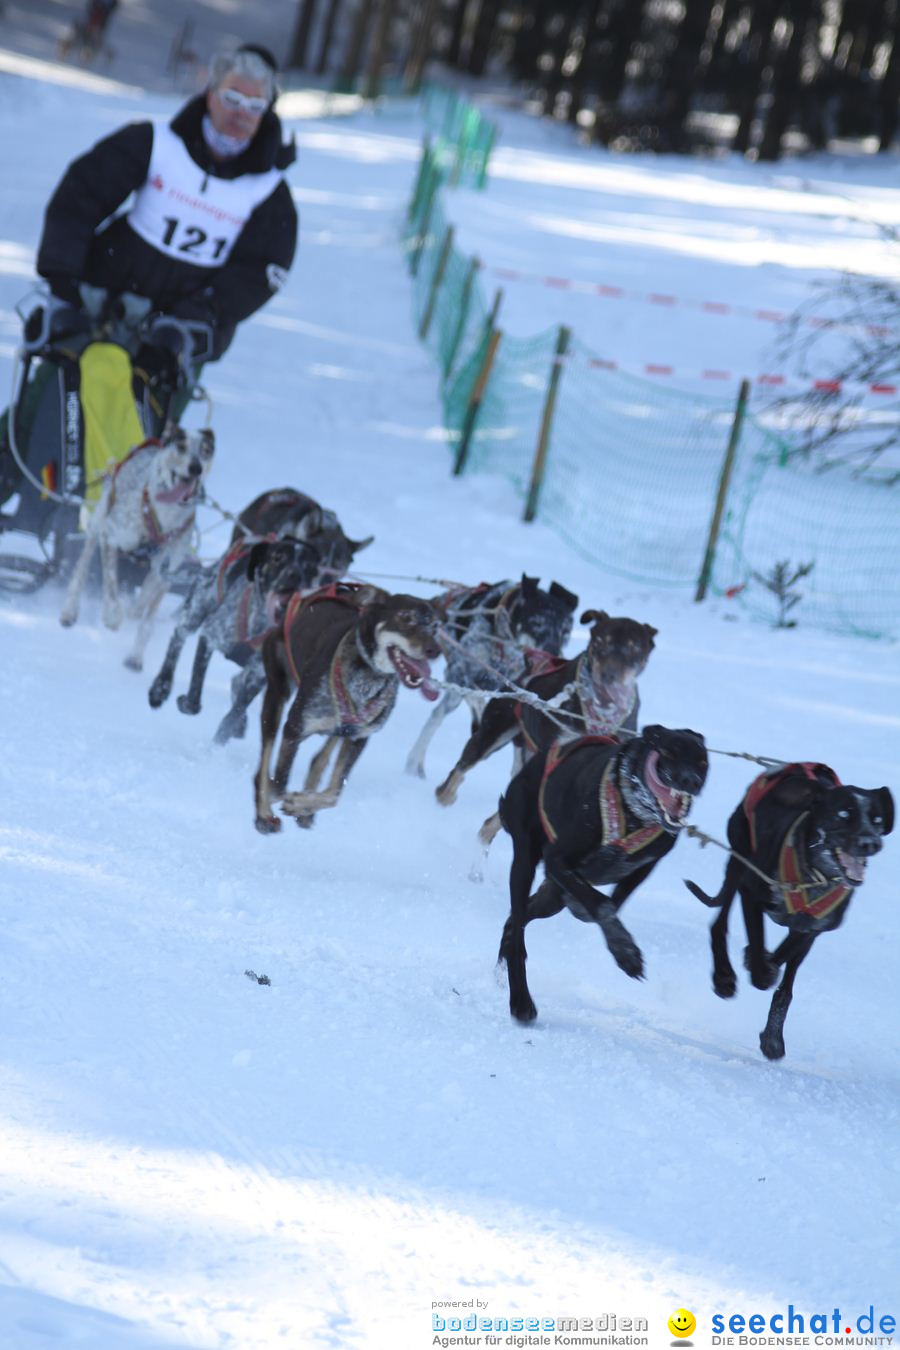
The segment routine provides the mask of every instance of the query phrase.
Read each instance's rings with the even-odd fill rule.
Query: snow
[[[725,855],[683,840],[628,905],[623,917],[645,953],[647,981],[628,981],[592,932],[565,916],[529,929],[530,982],[541,1016],[528,1030],[511,1023],[493,964],[507,904],[508,843],[497,839],[481,886],[467,880],[476,831],[505,783],[506,755],[472,773],[449,811],[431,795],[464,739],[464,714],[449,719],[430,748],[427,784],[401,770],[430,705],[408,691],[358,764],[337,810],[321,814],[313,832],[255,833],[250,786],[258,751],[255,714],[245,742],[212,745],[232,670],[215,656],[198,718],[148,708],[146,690],[165,649],[166,623],[158,625],[143,677],[122,667],[130,635],[103,630],[96,599],[69,633],[58,627],[58,591],[0,604],[2,1029],[0,1132],[0,1343],[11,1350],[320,1347],[414,1350],[432,1345],[432,1303],[480,1299],[491,1317],[647,1317],[651,1347],[670,1344],[666,1318],[685,1305],[699,1318],[694,1344],[709,1345],[713,1313],[899,1314],[895,1265],[900,1211],[898,987],[891,963],[900,935],[897,844],[889,838],[840,933],[819,942],[798,980],[783,1063],[767,1064],[757,1047],[769,1000],[743,982],[733,1003],[710,990],[707,919],[681,878],[716,889]],[[207,373],[218,443],[211,495],[234,511],[264,489],[291,482],[337,510],[349,535],[376,534],[359,571],[427,596],[440,578],[474,581],[534,572],[578,591],[583,605],[631,615],[661,630],[641,687],[643,720],[702,730],[712,748],[829,762],[846,782],[896,787],[899,675],[896,646],[755,625],[720,601],[702,607],[605,576],[539,523],[525,527],[505,482],[450,475],[433,364],[412,330],[411,290],[398,239],[422,133],[415,110],[391,104],[381,111],[293,122],[300,158],[291,176],[302,218],[302,249],[285,289]],[[819,160],[779,167],[617,157],[575,148],[566,133],[502,112],[503,138],[488,191],[452,196],[463,245],[496,264],[752,306],[789,307],[846,255],[871,274],[896,270],[864,213],[896,220],[895,165]],[[0,213],[0,363],[10,376],[16,317],[48,192],[69,159],[128,116],[172,114],[174,99],[3,76],[0,89],[6,189]],[[665,313],[523,285],[509,288],[507,318],[527,334],[566,317],[598,348],[611,319],[619,349],[634,358],[746,367],[765,358],[769,329],[749,317],[717,321],[687,306]],[[755,766],[717,754],[692,818],[718,839]],[[223,549],[228,525],[206,512],[203,556]],[[844,214],[850,188],[861,215]]]

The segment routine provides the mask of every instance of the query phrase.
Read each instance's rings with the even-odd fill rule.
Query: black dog
[[[892,832],[895,806],[888,787],[869,790],[841,784],[834,771],[824,764],[796,763],[758,776],[728,821],[728,838],[732,851],[719,895],[711,898],[693,882],[685,882],[695,896],[720,911],[711,928],[714,991],[723,999],[735,995],[737,979],[727,953],[728,914],[736,892],[740,894],[748,941],[745,961],[754,987],[770,989],[782,964],[785,972],[773,997],[766,1025],[760,1036],[760,1049],[769,1060],[785,1056],[783,1029],[797,971],[819,934],[839,927],[855,890],[864,880],[867,859],[882,850],[882,837]],[[764,920],[766,914],[789,933],[772,954],[765,951]]]
[[[196,632],[198,637],[189,690],[176,701],[181,713],[198,714],[207,667],[214,651],[219,651],[243,668],[232,684],[234,706],[228,715],[230,734],[239,734],[238,717],[245,719],[246,706],[266,682],[259,650],[264,633],[280,620],[293,592],[313,588],[321,581],[322,560],[312,544],[289,537],[252,545],[238,541],[218,563],[201,571],[177,614],[175,627],[160,670],[149,689],[150,707],[157,708],[167,700],[171,692],[176,666],[186,639]]]
[[[427,601],[403,594],[390,594],[375,587],[337,583],[307,597],[296,596],[289,604],[283,624],[267,633],[262,650],[267,682],[262,711],[262,743],[260,763],[255,777],[256,829],[267,834],[281,829],[281,821],[272,813],[272,795],[281,798],[283,810],[305,828],[312,824],[315,812],[335,805],[352,768],[372,734],[382,729],[395,703],[400,682],[434,701],[439,691],[431,684],[429,662],[441,654],[435,638],[438,616]],[[300,742],[315,732],[326,736],[325,744],[312,759],[303,791],[286,792],[290,771]],[[285,704],[293,687],[298,690],[285,722],[274,778],[270,783],[269,767]],[[319,783],[334,747],[338,747],[328,786],[320,792]]]
[[[653,649],[657,629],[625,617],[614,617],[591,609],[581,615],[581,623],[593,622],[587,650],[571,660],[551,660],[537,652],[529,675],[521,681],[522,687],[544,701],[564,696],[550,714],[523,702],[498,698],[488,703],[480,723],[467,742],[456,765],[434,794],[441,805],[451,805],[468,770],[513,740],[527,754],[546,747],[562,733],[607,735],[636,730],[639,704],[637,681]]]
[[[476,691],[493,691],[502,688],[509,680],[519,681],[528,668],[528,649],[559,655],[569,638],[578,598],[554,581],[546,592],[539,587],[539,579],[523,575],[520,582],[481,583],[478,587],[457,587],[434,598],[431,602],[443,619],[437,637],[446,661],[446,681]],[[424,761],[428,745],[446,716],[456,710],[465,695],[448,690],[431,714],[407,759],[406,771],[424,778]],[[467,699],[472,716],[472,733],[478,728],[484,700],[476,694]]]
[[[527,986],[524,928],[532,919],[550,917],[566,907],[580,920],[599,924],[614,960],[627,975],[639,978],[644,974],[642,953],[616,914],[625,901],[673,847],[694,798],[705,783],[708,765],[704,739],[697,732],[653,725],[621,744],[603,736],[560,740],[534,755],[510,784],[500,803],[500,821],[512,838],[513,858],[510,875],[510,916],[504,928],[498,959],[507,961],[511,1016],[526,1023],[538,1015]],[[545,868],[544,883],[528,897],[539,861]],[[595,884],[614,883],[611,897],[596,890]]]

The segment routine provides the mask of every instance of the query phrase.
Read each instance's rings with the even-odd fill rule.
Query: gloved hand
[[[77,279],[59,274],[53,274],[45,278],[53,295],[58,299],[76,308],[82,308],[82,300]]]
[[[149,385],[154,388],[161,386],[176,388],[185,379],[176,353],[169,345],[145,342],[140,346],[132,363],[136,372],[143,372]]]

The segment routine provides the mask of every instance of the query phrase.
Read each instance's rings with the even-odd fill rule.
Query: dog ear
[[[160,438],[162,445],[169,445],[175,437],[179,429],[178,425],[172,418],[167,418],[162,431]]]
[[[199,433],[199,437],[201,444],[201,450],[208,454],[214,453],[215,447],[215,435],[213,429],[209,427],[203,427]]]
[[[264,564],[265,558],[269,548],[269,544],[266,540],[254,545],[250,552],[247,570],[247,578],[250,582],[253,580],[259,568]]]
[[[584,624],[593,622],[598,623],[609,619],[608,613],[604,611],[599,611],[590,609],[583,612],[578,622]]]
[[[355,541],[348,538],[347,541],[349,547],[354,554],[369,546],[374,540],[375,536],[369,536],[360,541]]]
[[[641,733],[641,737],[653,749],[661,749],[664,743],[664,737],[668,729],[659,724],[652,724],[644,727]]]
[[[826,785],[805,777],[792,776],[785,779],[774,788],[773,795],[774,801],[778,804],[790,809],[804,809],[809,807],[822,796],[825,790],[829,790]]]
[[[895,812],[893,796],[889,788],[885,786],[873,791],[872,796],[876,798],[881,808],[883,820],[882,835],[890,834],[893,830],[895,819]]]
[[[560,600],[570,612],[574,612],[578,604],[578,596],[571,592],[555,581],[550,584],[549,593]]]
[[[644,624],[643,627],[646,634],[652,645],[653,641],[659,630],[649,625]]]
[[[532,597],[536,595],[539,585],[539,578],[535,577],[529,577],[523,572],[521,579],[521,589],[523,597]]]

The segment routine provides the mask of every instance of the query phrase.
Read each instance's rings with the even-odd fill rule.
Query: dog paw
[[[294,817],[296,825],[300,828],[306,830],[312,829],[315,823],[315,814],[299,814]]]
[[[775,1033],[764,1030],[759,1037],[761,1051],[766,1058],[773,1061],[783,1058],[785,1054],[785,1047],[783,1036],[779,1033]]]
[[[67,628],[74,625],[77,619],[77,611],[64,610],[60,614],[59,619],[60,625]]]
[[[737,983],[736,976],[733,970],[721,973],[714,973],[713,978],[713,989],[717,996],[724,999],[732,998],[736,995]]]
[[[281,820],[273,815],[267,816],[257,816],[255,820],[255,827],[258,832],[265,834],[272,834],[277,833],[282,829],[282,824]]]
[[[424,766],[416,761],[411,760],[407,760],[405,767],[405,772],[409,775],[424,780],[426,776]]]
[[[537,1019],[538,1011],[531,997],[527,993],[523,996],[510,997],[510,1014],[518,1022],[526,1025]]]
[[[453,804],[456,799],[456,791],[445,784],[435,790],[435,797],[438,803],[442,806],[447,807]]]
[[[183,694],[179,696],[176,701],[176,706],[181,713],[188,715],[194,715],[200,713],[200,703]]]
[[[744,965],[750,976],[751,984],[756,988],[762,990],[769,990],[778,978],[778,968],[769,958],[768,954],[764,954],[762,958],[754,964],[751,959],[750,948],[746,947],[744,953]]]
[[[124,660],[123,663],[127,669],[140,673],[143,669],[143,662],[141,657],[131,652]]]
[[[160,707],[169,697],[171,690],[171,681],[164,678],[157,677],[153,682],[148,693],[148,700],[151,707],[156,708]]]
[[[104,626],[112,631],[116,631],[121,625],[123,616],[121,610],[110,611],[104,610],[102,617]]]

